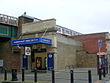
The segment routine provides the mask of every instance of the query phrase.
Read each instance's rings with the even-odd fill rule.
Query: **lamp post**
[[[102,65],[101,67],[102,62],[100,57],[99,59],[100,56],[102,44],[102,40],[98,40],[98,47],[97,60],[97,71],[99,75],[99,77],[101,77]]]

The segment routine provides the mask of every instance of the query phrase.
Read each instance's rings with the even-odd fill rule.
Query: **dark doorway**
[[[42,69],[42,58],[40,57],[36,57],[36,68],[38,69]]]

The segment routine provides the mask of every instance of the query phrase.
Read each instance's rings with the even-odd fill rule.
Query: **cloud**
[[[110,15],[110,0],[27,0],[1,0],[0,3],[0,7],[1,13],[7,14],[9,15],[16,16],[16,17],[21,15],[22,14],[26,11],[28,15],[30,15],[41,19],[56,18],[57,20],[57,24],[74,30],[79,31],[83,33],[87,33],[101,31],[110,31],[109,29],[110,23],[109,25],[110,19],[109,21]]]

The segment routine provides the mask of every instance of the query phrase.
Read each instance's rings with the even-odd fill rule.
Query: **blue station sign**
[[[52,44],[52,40],[47,38],[41,37],[38,37],[34,38],[29,38],[23,39],[13,40],[11,41],[11,45],[20,45],[33,44]]]
[[[53,53],[49,53],[47,56],[47,67],[49,71],[54,70],[54,54]]]
[[[102,40],[98,40],[98,47],[101,48],[103,44]]]

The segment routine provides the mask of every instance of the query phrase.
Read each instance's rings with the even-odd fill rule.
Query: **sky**
[[[9,15],[17,17],[21,15],[25,12],[27,13],[25,14],[44,20],[44,19],[48,19],[55,18],[56,20],[56,24],[62,26],[76,31],[84,34],[95,33],[106,32],[110,32],[110,0],[0,0],[0,13],[3,14]]]

